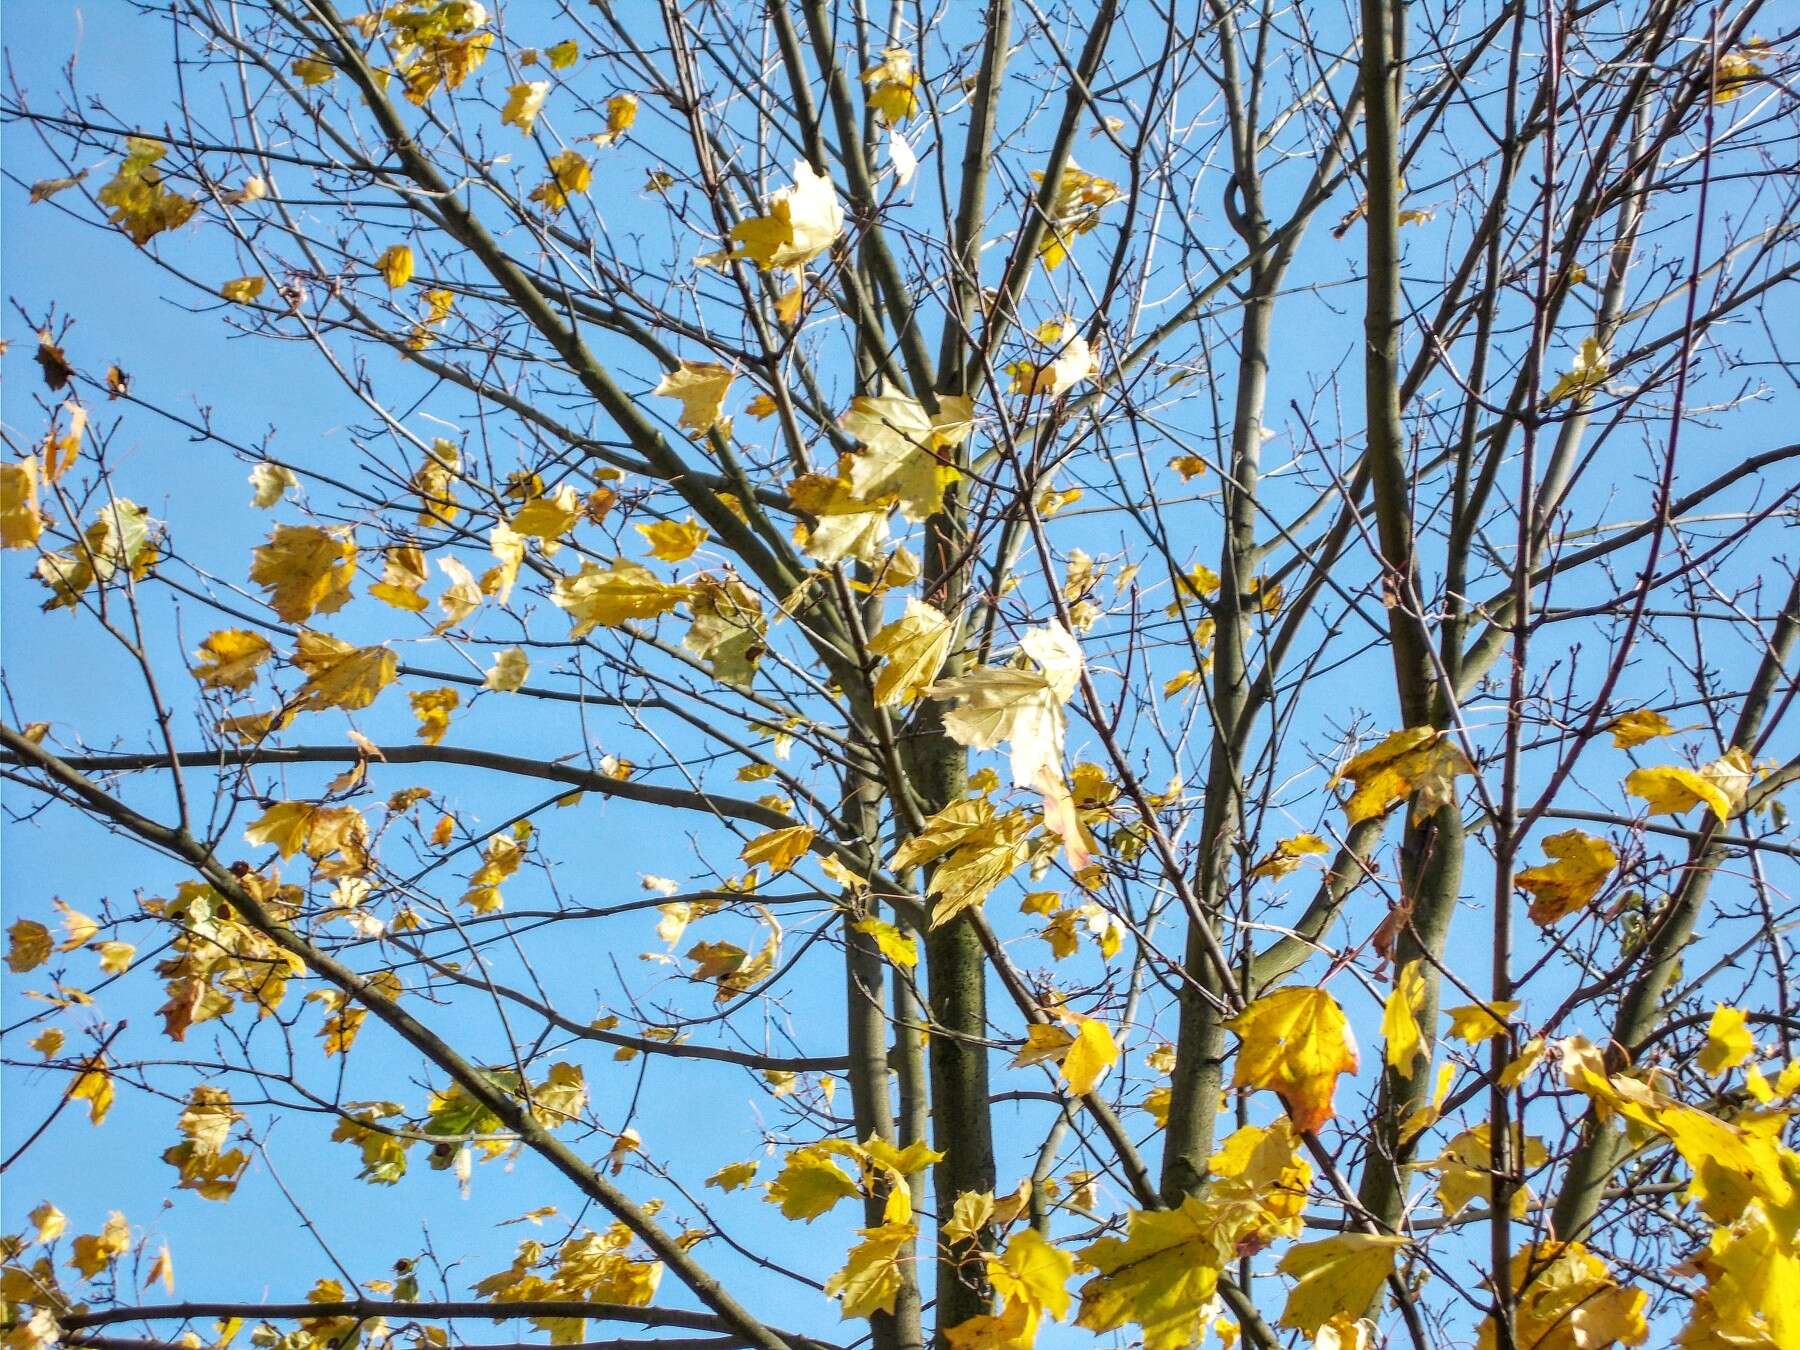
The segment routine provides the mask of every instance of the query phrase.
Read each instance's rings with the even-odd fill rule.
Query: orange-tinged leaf
[[[1259,998],[1225,1025],[1241,1038],[1233,1086],[1271,1089],[1284,1099],[1300,1131],[1316,1131],[1333,1113],[1332,1099],[1337,1076],[1358,1069],[1357,1049],[1346,1017],[1330,994],[1318,988],[1288,988]]]
[[[1584,908],[1594,899],[1620,861],[1609,842],[1576,829],[1547,837],[1543,842],[1544,852],[1555,861],[1516,873],[1515,884],[1533,896],[1529,911],[1530,919],[1544,928]]]

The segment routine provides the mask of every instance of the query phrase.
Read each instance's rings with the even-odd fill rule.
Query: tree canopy
[[[120,1],[8,51],[4,461],[5,1108],[0,1293],[7,1350],[501,1350],[501,1343],[764,1350],[1472,1346],[1490,1350],[1800,1346],[1800,1025],[1791,959],[1800,845],[1787,814],[1800,664],[1800,402],[1790,310],[1800,278],[1800,29],[1763,0],[1365,0],[1341,8],[1225,0],[596,0]]]

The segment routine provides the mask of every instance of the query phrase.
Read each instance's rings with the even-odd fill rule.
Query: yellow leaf
[[[1709,1075],[1718,1076],[1750,1059],[1755,1051],[1755,1042],[1745,1014],[1741,1009],[1725,1005],[1716,1005],[1708,1030],[1707,1040],[1696,1061],[1700,1069]]]
[[[55,1027],[48,1027],[28,1043],[29,1047],[47,1060],[55,1058],[61,1051],[66,1038],[61,1030]]]
[[[842,1318],[867,1317],[876,1312],[892,1313],[902,1282],[902,1268],[913,1261],[911,1251],[919,1233],[915,1224],[890,1222],[874,1228],[857,1230],[863,1240],[851,1250],[845,1267],[828,1279],[824,1290],[828,1296],[842,1298]]]
[[[99,943],[94,949],[99,957],[102,971],[108,974],[123,974],[127,972],[135,955],[136,948],[131,944],[120,941],[113,940]]]
[[[38,508],[38,463],[33,456],[13,463],[0,465],[0,547],[8,549],[35,547],[43,527],[43,517]]]
[[[298,488],[299,480],[292,470],[266,461],[255,466],[248,477],[254,493],[251,505],[257,509],[268,509],[280,502],[287,492]]]
[[[911,969],[916,966],[918,959],[918,948],[916,940],[900,931],[897,927],[877,918],[870,917],[860,920],[853,925],[855,930],[872,936],[883,956],[893,963],[905,969]]]
[[[1378,745],[1353,757],[1341,767],[1333,781],[1350,780],[1356,787],[1344,805],[1350,824],[1377,817],[1409,797],[1417,796],[1412,816],[1416,821],[1454,800],[1454,777],[1474,772],[1466,757],[1444,734],[1430,727],[1412,727],[1391,734]]]
[[[758,1169],[758,1163],[753,1160],[728,1165],[707,1178],[705,1182],[705,1187],[716,1187],[726,1192],[744,1188],[750,1185],[754,1179]]]
[[[868,101],[870,107],[884,123],[891,126],[912,116],[917,107],[917,87],[919,79],[910,50],[896,47],[883,50],[881,61],[862,73],[862,81],[869,86]]]
[[[171,1253],[166,1241],[161,1247],[143,1283],[144,1289],[159,1281],[167,1294],[174,1294],[175,1286]]]
[[[508,87],[508,96],[501,109],[500,121],[503,126],[516,126],[526,137],[531,134],[536,117],[541,110],[551,87],[549,81],[534,81],[516,84]]]
[[[789,483],[789,496],[802,519],[796,522],[794,537],[808,557],[829,565],[850,557],[877,568],[884,562],[884,547],[890,535],[889,518],[891,507],[885,499],[869,502],[853,492],[851,479],[844,473],[833,476],[821,474],[806,474]]]
[[[1304,833],[1277,842],[1275,848],[1256,863],[1247,875],[1252,878],[1262,877],[1280,878],[1298,869],[1304,857],[1328,852],[1328,847],[1323,840],[1310,833]]]
[[[941,671],[955,637],[956,628],[940,610],[920,600],[908,596],[902,617],[884,626],[868,639],[870,653],[886,659],[875,680],[874,695],[877,703],[887,706],[910,703],[924,696]]]
[[[862,444],[864,452],[851,457],[850,476],[853,494],[866,501],[895,498],[904,518],[920,522],[941,509],[945,489],[960,477],[952,452],[967,439],[973,425],[973,402],[965,396],[944,396],[936,414],[931,414],[916,400],[904,394],[856,396],[839,422],[845,432]]]
[[[588,193],[592,180],[592,163],[578,152],[570,149],[551,157],[547,163],[552,176],[532,190],[530,198],[541,203],[553,214],[559,213],[566,208],[574,195]]]
[[[635,528],[644,536],[650,547],[650,554],[659,560],[671,563],[679,563],[689,558],[709,537],[709,529],[690,518],[686,522],[663,521],[636,524]]]
[[[1190,453],[1172,457],[1168,465],[1179,474],[1183,482],[1187,482],[1208,472],[1208,465],[1202,457]]]
[[[428,578],[422,552],[417,546],[403,545],[386,549],[382,580],[369,588],[370,595],[393,607],[412,613],[423,611],[428,603],[420,591]]]
[[[551,602],[570,613],[574,623],[570,636],[577,639],[597,626],[618,627],[630,620],[653,618],[668,612],[690,597],[692,588],[664,583],[642,565],[621,559],[604,569],[588,561],[577,576],[559,578],[552,589]]]
[[[1471,1045],[1506,1034],[1510,1017],[1521,1005],[1518,1000],[1504,1000],[1488,1004],[1471,1004],[1443,1010],[1452,1022],[1445,1034],[1459,1038]]]
[[[1077,1326],[1094,1331],[1112,1331],[1129,1323],[1140,1327],[1143,1350],[1181,1350],[1201,1344],[1213,1316],[1220,1269],[1236,1258],[1234,1233],[1213,1208],[1190,1194],[1176,1210],[1129,1212],[1125,1238],[1103,1238],[1078,1253],[1084,1266],[1097,1272],[1081,1286]]]
[[[1108,1026],[1097,1019],[1084,1017],[1078,1019],[1076,1033],[1062,1060],[1060,1072],[1074,1096],[1087,1096],[1097,1088],[1100,1080],[1119,1058],[1120,1050]]]
[[[8,929],[9,947],[6,964],[15,973],[26,973],[45,963],[54,952],[54,942],[50,930],[42,923],[28,919],[18,919]]]
[[[409,702],[415,717],[419,720],[418,737],[430,746],[439,744],[448,730],[451,714],[460,704],[460,695],[456,689],[447,687],[409,693]]]
[[[1259,998],[1225,1025],[1240,1037],[1233,1086],[1273,1089],[1285,1100],[1299,1130],[1313,1132],[1333,1115],[1332,1099],[1337,1076],[1358,1068],[1357,1049],[1347,1021],[1339,1005],[1326,991],[1314,988],[1288,988]]]
[[[767,1197],[770,1203],[778,1205],[784,1217],[809,1222],[830,1210],[841,1200],[859,1194],[859,1187],[833,1160],[821,1146],[809,1146],[793,1150],[786,1157],[778,1177],[769,1184]]]
[[[58,951],[69,951],[84,946],[98,931],[99,925],[93,918],[74,909],[60,899],[52,902],[62,916],[62,923],[66,936],[59,946]]]
[[[84,1100],[88,1103],[90,1123],[96,1126],[102,1124],[114,1103],[115,1093],[112,1077],[102,1063],[96,1060],[81,1072],[68,1090],[68,1098],[72,1100]]]
[[[301,632],[291,663],[308,677],[296,696],[299,705],[308,709],[340,708],[353,711],[369,706],[382,689],[393,681],[397,672],[397,658],[391,649],[381,646],[359,648],[328,635],[312,631]]]
[[[186,223],[198,207],[196,202],[164,187],[162,171],[155,166],[167,152],[167,147],[152,138],[127,136],[126,153],[113,178],[95,194],[100,205],[108,208],[110,217],[140,248],[156,235]]]
[[[258,298],[266,285],[265,278],[258,276],[247,276],[228,281],[221,285],[220,294],[224,299],[237,304],[250,304]]]
[[[336,68],[318,52],[308,57],[298,58],[292,62],[289,68],[291,73],[301,80],[302,84],[309,87],[321,85],[330,82],[336,75]]]
[[[767,864],[775,875],[789,870],[807,853],[815,836],[815,830],[812,826],[800,825],[771,830],[746,844],[739,855],[741,860],[751,867]]]
[[[1545,928],[1586,907],[1593,900],[1619,861],[1609,842],[1575,829],[1546,837],[1542,846],[1553,862],[1518,872],[1514,884],[1533,895],[1528,917]]]
[[[1071,159],[1063,169],[1044,212],[1048,219],[1038,252],[1047,270],[1055,271],[1066,258],[1074,238],[1097,227],[1102,210],[1122,195],[1116,183],[1081,170]],[[1041,184],[1044,175],[1035,171],[1030,175]]]
[[[1356,1316],[1369,1306],[1380,1287],[1393,1272],[1398,1251],[1406,1245],[1405,1237],[1350,1232],[1291,1247],[1277,1267],[1280,1272],[1296,1278],[1281,1316],[1280,1325],[1301,1331],[1310,1336],[1336,1315]]]
[[[437,560],[437,565],[451,583],[439,596],[438,605],[446,617],[433,628],[434,633],[442,633],[458,625],[481,605],[484,593],[480,585],[464,563],[456,557],[440,556]]]
[[[1386,1062],[1403,1078],[1412,1078],[1417,1059],[1425,1052],[1424,1038],[1417,1017],[1426,993],[1426,982],[1421,970],[1421,961],[1416,959],[1406,963],[1396,975],[1394,987],[1384,1006],[1382,1029],[1386,1044]]]
[[[561,71],[571,68],[579,58],[579,48],[575,39],[566,39],[544,50],[543,54],[547,62],[553,70]]]
[[[606,106],[606,131],[592,137],[594,144],[601,149],[617,142],[635,123],[639,105],[636,95],[629,93],[619,93],[608,99]]]
[[[1623,713],[1610,724],[1613,743],[1616,748],[1631,749],[1650,740],[1673,734],[1677,729],[1660,713],[1647,708]]]
[[[932,698],[955,699],[959,705],[944,717],[944,730],[960,744],[976,749],[990,749],[1003,741],[1010,742],[1014,785],[1045,790],[1046,781],[1063,784],[1064,705],[1074,694],[1083,666],[1081,651],[1073,635],[1057,623],[1028,631],[1021,639],[1019,656],[1011,666],[984,668],[934,684],[927,691]]]
[[[1674,765],[1637,769],[1627,776],[1625,786],[1627,793],[1645,800],[1650,814],[1680,814],[1703,801],[1723,825],[1740,805],[1749,781],[1750,764],[1747,752],[1735,747],[1727,755],[1697,771]]]
[[[1602,387],[1610,374],[1609,356],[1598,337],[1589,336],[1583,340],[1572,362],[1570,371],[1561,377],[1548,393],[1545,402],[1554,403],[1568,397],[1573,397],[1584,403],[1591,392]]]
[[[130,1249],[130,1231],[122,1213],[112,1210],[101,1234],[77,1236],[74,1240],[68,1264],[88,1279],[94,1279],[117,1258]]]
[[[301,526],[275,526],[268,543],[255,549],[249,578],[269,593],[269,603],[279,618],[291,623],[303,621],[316,613],[334,613],[350,599],[357,550],[347,531]]]
[[[389,289],[394,291],[403,287],[413,278],[415,270],[415,258],[412,248],[405,244],[395,244],[386,249],[377,260],[376,265]]]
[[[677,399],[683,405],[678,424],[697,433],[706,433],[719,423],[727,395],[736,372],[731,369],[713,362],[691,362],[683,360],[674,371],[666,372],[652,393]]]
[[[31,1211],[28,1218],[36,1230],[35,1238],[37,1242],[46,1244],[53,1241],[67,1229],[67,1218],[56,1206],[46,1200]]]
[[[775,191],[768,199],[766,215],[744,219],[732,228],[733,255],[747,257],[764,270],[800,268],[831,247],[842,233],[843,211],[830,179],[816,173],[805,160],[795,161],[792,185]]]
[[[482,688],[503,692],[516,692],[523,684],[529,673],[529,658],[521,647],[512,647],[497,653],[493,665],[486,674]]]

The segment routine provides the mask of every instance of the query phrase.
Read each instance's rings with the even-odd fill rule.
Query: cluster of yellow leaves
[[[318,876],[357,875],[368,869],[368,823],[360,811],[353,807],[327,807],[300,801],[276,803],[246,829],[243,839],[252,845],[274,845],[284,860],[302,852],[319,864]],[[336,854],[341,861],[327,863]]]
[[[47,552],[40,557],[35,571],[53,595],[45,604],[45,609],[73,608],[82,594],[95,583],[106,584],[122,574],[141,581],[158,557],[147,509],[126,498],[117,497],[99,510],[71,552]]]
[[[1073,1032],[1052,1023],[1035,1023],[1028,1026],[1026,1044],[1012,1062],[1016,1068],[1044,1062],[1057,1062],[1061,1076],[1074,1096],[1090,1095],[1120,1055],[1120,1049],[1108,1026],[1098,1019],[1064,1010],[1058,1016],[1075,1028]]]
[[[1685,1345],[1737,1344],[1786,1345],[1800,1342],[1800,1258],[1794,1241],[1800,1225],[1800,1157],[1780,1142],[1788,1112],[1752,1109],[1729,1121],[1674,1099],[1634,1077],[1609,1072],[1602,1051],[1573,1036],[1558,1043],[1557,1049],[1567,1084],[1590,1097],[1601,1123],[1616,1115],[1627,1121],[1628,1137],[1641,1140],[1659,1136],[1673,1146],[1692,1174],[1684,1197],[1717,1226],[1707,1250],[1694,1263],[1708,1282],[1706,1297],[1696,1302],[1690,1323],[1678,1343]],[[1736,1017],[1724,1009],[1716,1014],[1708,1048],[1715,1064],[1723,1065],[1744,1049]],[[1607,1303],[1630,1329],[1642,1325],[1643,1294],[1620,1289]],[[1580,1272],[1597,1280],[1604,1272],[1587,1259],[1578,1261]],[[1618,1334],[1624,1344],[1640,1343]]]
[[[911,52],[904,48],[890,48],[883,51],[881,60],[862,73],[862,81],[868,88],[868,103],[881,120],[891,127],[911,117],[917,109],[919,79]]]
[[[203,1199],[223,1201],[231,1197],[250,1159],[245,1151],[236,1147],[227,1151],[231,1130],[244,1117],[233,1107],[228,1090],[199,1084],[192,1090],[177,1125],[184,1140],[164,1151],[162,1158],[180,1173],[179,1188],[195,1190]]]
[[[1057,622],[1024,633],[1015,659],[1006,666],[984,668],[934,684],[928,691],[933,698],[956,699],[957,706],[944,716],[945,732],[960,744],[976,749],[990,749],[1003,742],[1009,742],[1013,782],[1041,793],[1046,801],[1046,825],[1063,840],[1072,870],[1079,871],[1091,862],[1091,852],[1063,773],[1064,706],[1076,691],[1083,667],[1081,651],[1073,635]]]
[[[1351,825],[1380,816],[1402,801],[1414,797],[1413,820],[1420,820],[1455,800],[1454,778],[1475,772],[1464,754],[1445,733],[1430,727],[1411,727],[1389,734],[1380,744],[1355,756],[1341,766],[1332,782],[1350,781],[1355,789],[1343,805]]]
[[[523,861],[524,849],[520,838],[512,834],[495,834],[488,839],[484,852],[482,865],[470,876],[468,888],[462,899],[478,913],[496,912],[504,906],[499,886],[516,872]]]
[[[179,931],[171,946],[175,954],[156,965],[157,974],[166,980],[167,1001],[158,1010],[169,1038],[181,1042],[190,1026],[221,1017],[240,1004],[255,1008],[258,1017],[273,1016],[282,1006],[289,980],[305,974],[304,963],[260,932],[238,920],[226,899],[201,882],[184,882],[173,899],[148,901],[145,909],[173,924]],[[247,873],[240,882],[281,923],[297,914],[303,896],[298,888],[257,873]]]
[[[1603,1350],[1614,1345],[1636,1346],[1646,1343],[1649,1330],[1645,1314],[1649,1297],[1644,1291],[1620,1286],[1604,1262],[1578,1242],[1547,1241],[1524,1246],[1512,1257],[1511,1277],[1516,1296],[1514,1344],[1534,1347],[1569,1346]],[[1477,1350],[1491,1350],[1499,1343],[1491,1318],[1482,1324]]]
[[[167,153],[168,147],[154,139],[135,135],[127,138],[125,155],[111,180],[96,193],[98,203],[108,209],[110,218],[141,248],[158,234],[185,224],[197,210],[197,202],[166,187],[158,163]]]
[[[971,798],[956,802],[925,820],[922,830],[904,843],[889,863],[897,871],[937,862],[926,888],[934,899],[930,924],[935,929],[980,902],[1028,859],[1031,821],[1023,811],[998,814],[986,799]]]
[[[100,923],[58,899],[54,903],[60,915],[65,937],[59,944],[44,923],[22,917],[9,926],[6,965],[15,973],[26,973],[44,964],[54,953],[86,948],[96,952],[103,973],[120,974],[128,969],[137,949],[131,944],[115,940],[95,941],[100,931]]]
[[[1676,764],[1636,769],[1625,780],[1626,792],[1645,801],[1650,814],[1680,814],[1701,803],[1707,806],[1721,825],[1740,809],[1753,775],[1753,766],[1748,751],[1734,746],[1722,757],[1696,771]]]
[[[1112,1331],[1129,1324],[1138,1326],[1144,1350],[1182,1350],[1202,1343],[1215,1313],[1219,1274],[1243,1255],[1279,1238],[1298,1236],[1312,1170],[1298,1153],[1293,1123],[1283,1119],[1266,1128],[1247,1125],[1234,1133],[1209,1162],[1209,1180],[1175,1210],[1129,1212],[1125,1238],[1104,1238],[1079,1252],[1081,1267],[1097,1272],[1081,1287],[1078,1326],[1095,1331]],[[1311,1291],[1295,1311],[1296,1323],[1310,1316],[1314,1297]]]
[[[861,1143],[832,1138],[790,1149],[776,1178],[767,1184],[766,1200],[778,1206],[784,1218],[809,1222],[830,1211],[841,1199],[885,1194],[903,1197],[908,1194],[905,1179],[942,1160],[944,1156],[916,1140],[901,1150],[878,1136]],[[889,1218],[910,1218],[910,1209],[905,1199],[892,1199],[895,1212]],[[854,1176],[837,1164],[840,1158],[853,1166]]]
[[[661,1262],[632,1255],[633,1233],[621,1222],[599,1233],[589,1230],[563,1241],[547,1274],[544,1244],[531,1239],[521,1244],[510,1267],[476,1283],[475,1293],[498,1304],[529,1301],[566,1301],[572,1305],[569,1317],[531,1317],[532,1325],[548,1333],[552,1345],[578,1344],[585,1340],[586,1322],[578,1306],[587,1303],[642,1307],[652,1303],[664,1269]]]
[[[1121,192],[1116,183],[1081,170],[1071,160],[1063,170],[1045,208],[1046,224],[1044,237],[1038,248],[1039,256],[1048,270],[1056,270],[1067,257],[1074,238],[1097,228],[1102,210],[1120,198]],[[1034,171],[1031,177],[1041,184],[1045,175]]]

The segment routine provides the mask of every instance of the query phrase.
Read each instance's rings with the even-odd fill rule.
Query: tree
[[[139,355],[188,382],[150,379],[20,267],[2,517],[11,591],[4,743],[9,819],[7,1345],[169,1346],[467,1345],[489,1318],[568,1345],[648,1326],[684,1346],[1146,1344],[1800,1345],[1800,1167],[1788,1121],[1800,1089],[1789,950],[1799,849],[1779,798],[1794,781],[1799,483],[1789,306],[1799,270],[1793,39],[1778,5],[1363,3],[1346,14],[1235,3],[551,3],[406,0],[351,14],[324,0],[184,0],[102,18],[129,30],[135,68],[17,65],[7,103],[14,218],[190,309],[134,316]],[[130,1187],[172,1197],[162,1219],[105,1200]]]

